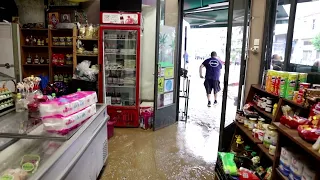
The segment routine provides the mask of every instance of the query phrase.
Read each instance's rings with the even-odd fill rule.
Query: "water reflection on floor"
[[[101,176],[101,180],[120,179],[136,180],[150,179],[154,180],[171,179],[175,180],[180,179],[194,180],[203,179],[213,179],[214,175],[214,164],[216,160],[219,135],[217,131],[208,124],[204,123],[198,123],[193,121],[188,123],[180,122],[155,132],[138,129],[116,129],[114,137],[109,142],[109,152],[108,163]]]

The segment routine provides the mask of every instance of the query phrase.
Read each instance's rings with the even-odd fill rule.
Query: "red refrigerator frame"
[[[100,32],[99,44],[100,42],[99,50],[100,56],[99,63],[102,67],[99,73],[99,94],[102,94],[99,97],[99,101],[105,103],[106,91],[107,85],[105,79],[105,72],[104,49],[104,30],[137,30],[136,58],[136,92],[135,106],[120,106],[108,105],[107,108],[108,115],[110,116],[110,121],[113,121],[115,123],[114,126],[119,127],[139,127],[139,117],[140,95],[140,41],[141,29],[140,25],[141,21],[141,13],[116,13],[112,12],[111,14],[124,14],[122,15],[131,14],[138,14],[138,24],[128,24],[130,25],[122,24],[103,24],[103,13],[107,13],[110,14],[110,12],[100,12],[100,29],[99,34]]]

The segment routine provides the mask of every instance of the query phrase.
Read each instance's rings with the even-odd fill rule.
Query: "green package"
[[[298,78],[298,73],[297,73],[292,72],[288,73],[288,80],[286,84],[286,89],[285,98],[291,100],[293,99],[294,91],[296,90]]]
[[[232,153],[220,152],[218,152],[218,154],[222,162],[224,172],[227,174],[228,174],[232,176],[237,176],[238,174],[238,170],[235,162],[234,161],[234,156],[236,156]]]
[[[280,78],[280,84],[279,93],[280,97],[285,97],[286,95],[286,89],[288,78],[289,73],[288,72],[280,71],[279,70],[278,75]]]
[[[300,85],[300,83],[306,83],[307,82],[307,78],[308,74],[306,73],[299,73],[298,78],[297,89],[299,89]]]

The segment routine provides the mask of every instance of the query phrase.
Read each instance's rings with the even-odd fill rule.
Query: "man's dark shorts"
[[[220,87],[220,82],[219,80],[205,79],[204,85],[206,90],[207,94],[211,94],[212,90],[213,90],[215,95],[217,93],[221,90]]]

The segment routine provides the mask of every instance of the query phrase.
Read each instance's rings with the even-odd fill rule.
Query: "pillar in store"
[[[247,96],[250,89],[251,84],[258,84],[259,82],[260,65],[262,60],[261,57],[261,51],[263,42],[265,17],[266,7],[266,1],[268,0],[252,0],[251,3],[251,17],[249,43],[249,48],[250,48],[254,47],[254,43],[255,39],[259,39],[259,49],[257,54],[253,54],[253,52],[249,50],[248,56],[247,69],[246,73],[245,86],[245,95],[244,100]]]
[[[165,25],[168,26],[175,27],[177,31],[178,19],[178,14],[179,4],[178,0],[165,0]]]

